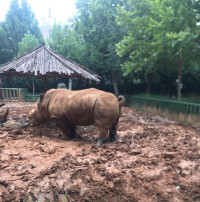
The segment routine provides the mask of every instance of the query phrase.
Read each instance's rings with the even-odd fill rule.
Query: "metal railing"
[[[185,113],[189,113],[196,114],[200,115],[200,104],[192,103],[177,101],[173,101],[161,99],[145,97],[132,95],[126,95],[126,101],[129,103],[135,103],[138,105],[143,105],[152,106],[158,108],[163,108],[168,109],[172,111],[177,111]]]

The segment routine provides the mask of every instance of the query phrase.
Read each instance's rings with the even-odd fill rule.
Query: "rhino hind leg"
[[[97,146],[102,146],[103,142],[106,140],[108,132],[108,129],[107,129],[103,127],[99,127],[98,125],[99,131],[99,137],[97,141]]]
[[[119,116],[116,121],[112,126],[110,130],[109,128],[109,139],[112,140],[116,140],[117,138],[117,127],[119,120]]]
[[[109,139],[112,140],[116,140],[117,134],[117,125],[113,125],[111,129],[109,129]]]

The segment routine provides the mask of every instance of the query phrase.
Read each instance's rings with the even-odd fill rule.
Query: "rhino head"
[[[41,104],[44,97],[44,95],[40,95],[40,97],[37,103],[37,104],[36,108],[31,110],[31,112],[30,112],[28,117],[30,121],[31,126],[36,126],[41,124],[45,122],[45,117],[44,113],[41,109]]]

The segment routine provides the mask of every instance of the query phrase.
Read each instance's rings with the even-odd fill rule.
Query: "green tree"
[[[41,89],[42,83],[40,79],[35,79],[33,76],[31,79],[26,77],[17,77],[17,76],[7,80],[3,79],[3,86],[8,87],[14,87],[12,86],[23,88],[28,88],[29,91],[32,91],[33,89],[33,84],[36,88],[36,92],[38,92],[38,89]],[[18,43],[19,48],[18,57],[24,54],[25,54],[30,51],[39,46],[39,40],[33,35],[32,35],[29,30],[28,33],[24,35],[24,38],[22,38],[21,42]]]
[[[3,64],[24,53],[30,50],[43,41],[42,35],[37,21],[33,12],[28,4],[27,0],[22,0],[20,6],[18,0],[12,0],[9,11],[7,12],[5,21],[0,24],[0,64]],[[27,78],[17,78],[17,77],[10,80],[3,80],[3,86],[8,87],[11,85],[20,87],[29,86],[31,85],[30,80],[27,80]],[[20,52],[19,50],[20,47]]]
[[[43,41],[42,35],[37,21],[33,12],[28,4],[27,0],[22,0],[21,4],[20,6],[18,0],[13,0],[11,3],[10,8],[6,15],[6,18],[4,23],[2,23],[1,29],[3,29],[6,34],[6,36],[5,40],[8,45],[3,48],[10,50],[2,53],[4,53],[4,59],[5,57],[7,62],[8,61],[12,59],[18,55],[18,43],[21,42],[21,41],[24,36],[29,30],[31,34],[32,34],[38,39],[40,43]]]
[[[157,72],[161,68],[165,66],[173,68],[176,67],[178,74],[178,80],[177,95],[179,100],[181,96],[181,85],[182,69],[184,68],[195,66],[192,64],[199,62],[199,30],[197,23],[199,20],[199,16],[197,13],[198,6],[197,1],[187,0],[174,1],[170,0],[145,0],[141,1],[137,0],[128,0],[129,8],[119,7],[119,15],[117,20],[119,25],[127,29],[127,32],[123,39],[117,45],[117,54],[121,57],[126,57],[126,61],[122,65],[122,67],[125,71],[125,75],[129,75],[131,73],[140,71],[147,75],[147,76]]]
[[[193,68],[199,64],[199,58],[200,54],[199,53],[200,49],[199,47],[200,37],[199,39],[200,30],[198,26],[197,27],[197,23],[200,19],[199,16],[196,12],[197,7],[196,6],[196,1],[187,0],[183,0],[176,2],[174,1],[166,2],[166,7],[171,6],[169,14],[162,19],[163,26],[168,25],[168,30],[164,26],[162,31],[166,31],[165,38],[168,43],[163,47],[170,51],[169,54],[175,62],[177,66],[178,77],[177,92],[177,96],[179,100],[181,97],[182,75],[184,70]],[[169,24],[170,20],[173,23]]]
[[[77,3],[78,14],[77,16],[75,29],[80,33],[84,40],[87,45],[87,54],[89,59],[88,63],[90,68],[92,69],[103,77],[107,83],[112,82],[116,95],[120,94],[119,93],[118,84],[119,77],[121,73],[120,63],[120,59],[117,55],[115,51],[116,48],[115,45],[122,37],[123,29],[120,28],[115,21],[117,13],[117,9],[116,8],[117,4],[123,4],[123,1],[111,0],[78,0]]]
[[[40,45],[39,42],[39,41],[35,36],[30,33],[30,31],[28,31],[28,33],[24,35],[24,38],[22,38],[21,42],[18,43],[19,52],[18,53],[18,57],[32,50]]]
[[[63,27],[59,24],[54,24],[50,36],[50,40],[48,40],[48,43],[50,47],[56,51],[69,59],[70,59],[80,64],[84,65],[85,59],[86,48],[85,42],[84,42],[79,34],[75,32],[72,25],[64,25]]]
[[[13,52],[10,46],[6,32],[4,28],[5,27],[5,23],[4,22],[0,22],[0,64],[4,64],[5,63],[11,59],[12,59]]]

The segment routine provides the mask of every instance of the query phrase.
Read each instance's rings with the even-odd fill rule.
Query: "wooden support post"
[[[0,100],[3,100],[2,85],[2,81],[0,76]]]
[[[34,77],[32,81],[33,89],[33,97],[35,94],[35,81]]]
[[[47,90],[47,78],[45,74],[43,78],[43,82],[44,86],[43,84],[44,88],[44,90],[43,88],[45,94]]]
[[[69,78],[69,84],[68,89],[71,90],[72,90],[72,80],[73,79]]]

